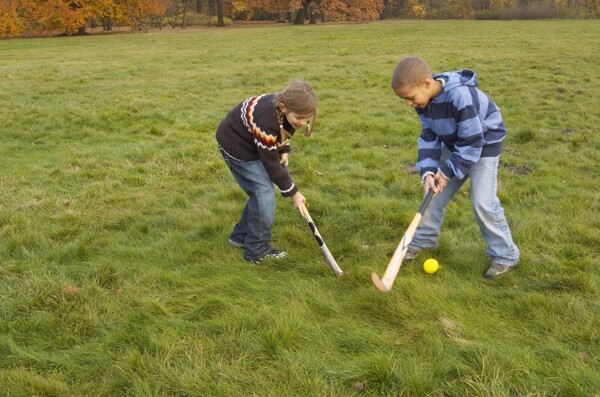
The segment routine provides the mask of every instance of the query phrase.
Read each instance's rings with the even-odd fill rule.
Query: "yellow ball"
[[[439,264],[437,260],[430,258],[432,259],[427,259],[423,264],[423,269],[426,273],[431,274],[435,273],[439,268]]]

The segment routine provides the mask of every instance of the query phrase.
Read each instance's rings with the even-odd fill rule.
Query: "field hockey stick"
[[[391,289],[398,273],[406,253],[424,213],[430,202],[434,194],[433,189],[430,189],[424,198],[419,209],[410,224],[408,228],[404,234],[389,263],[381,280],[375,272],[372,272],[371,277],[372,281],[376,288],[383,292],[389,292]]]
[[[303,216],[308,223],[309,226],[327,261],[335,273],[337,277],[341,277],[343,274],[343,272],[332,255],[320,234],[308,211],[305,205],[303,208]]]

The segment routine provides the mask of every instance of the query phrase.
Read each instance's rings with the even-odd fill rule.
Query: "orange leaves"
[[[143,19],[149,16],[162,16],[165,12],[167,7],[164,0],[129,0],[120,5],[125,8],[124,13],[130,21]],[[119,8],[119,3],[114,6]]]
[[[288,4],[289,4],[289,10],[295,10],[299,9],[303,7],[303,0],[290,0]]]
[[[143,3],[144,5],[143,10],[145,15],[158,16],[163,16],[167,8],[164,0],[147,0]]]
[[[10,0],[2,6],[7,10],[2,10],[0,20],[0,36],[7,37],[15,36],[23,34],[58,33],[64,33],[71,34],[76,32],[80,28],[84,26],[87,20],[91,15],[88,9],[79,2],[72,0],[46,0],[42,1],[26,0]]]
[[[79,3],[69,0],[47,0],[43,2],[30,2],[27,5],[31,11],[31,22],[35,22],[35,30],[39,32],[64,32],[68,34],[73,34],[80,28],[84,26],[86,21],[89,16],[87,9],[79,5]]]
[[[165,0],[130,0],[117,2],[113,0],[1,0],[0,5],[0,37],[13,37],[25,34],[74,34],[86,26],[87,22],[92,19],[110,18],[117,21],[131,24],[149,16],[162,16],[166,10]]]
[[[327,20],[336,21],[348,20],[353,21],[366,21],[379,19],[384,7],[383,0],[320,0],[320,9],[325,13]]]
[[[20,2],[19,0],[9,0],[5,2],[0,2],[0,37],[12,37],[20,35],[25,29],[25,23],[24,16],[20,14],[18,6]]]
[[[325,0],[221,0],[217,1],[197,0],[0,0],[0,38],[27,35],[38,35],[75,34],[91,22],[122,26],[127,25],[138,29],[146,25],[160,26],[162,16],[166,16],[175,21],[181,18],[182,8],[190,6],[196,1],[201,1],[202,12],[214,15],[214,3],[222,5],[225,16],[238,20],[276,20],[280,22],[288,21],[301,24],[310,19],[312,24],[320,18],[324,21],[368,21],[393,17],[424,19],[455,18],[470,19],[480,11],[515,10],[522,3],[535,10],[550,4],[556,10],[563,10],[565,15],[596,18],[600,15],[599,0],[529,0],[525,2],[518,0]]]
[[[85,28],[89,21],[109,20],[117,24],[134,26],[138,27],[149,22],[152,18],[164,16],[167,11],[167,3],[181,0],[18,0],[0,0],[0,37],[12,37],[22,35],[55,34],[74,34]],[[235,18],[252,19],[258,15],[278,15],[281,20],[299,10],[310,11],[311,15],[323,14],[330,21],[342,20],[363,21],[378,19],[383,9],[383,0],[231,0],[226,2],[227,10]]]
[[[303,6],[300,0],[232,0],[228,9],[235,16],[245,16],[245,19],[252,19],[253,15],[264,13],[269,13],[273,14],[281,12],[287,12],[295,10]]]

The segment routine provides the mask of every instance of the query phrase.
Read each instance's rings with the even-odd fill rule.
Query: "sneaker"
[[[491,279],[495,277],[503,274],[511,270],[512,266],[504,265],[496,263],[492,263],[490,267],[488,269],[484,274],[484,278],[489,279]]]
[[[246,261],[251,263],[254,264],[260,264],[265,259],[270,259],[268,258],[277,259],[281,259],[287,257],[287,253],[284,251],[278,250],[274,248],[272,248],[264,253],[259,257],[255,259],[249,259],[245,258]]]
[[[275,249],[276,248],[272,248],[264,257],[268,258],[281,259],[287,257],[287,252]]]
[[[408,249],[404,257],[404,260],[411,260],[415,258],[418,254],[420,250],[412,247],[412,246],[409,245]]]
[[[244,249],[245,248],[245,244],[240,242],[238,242],[230,238],[228,240],[229,245],[233,247],[238,248]]]

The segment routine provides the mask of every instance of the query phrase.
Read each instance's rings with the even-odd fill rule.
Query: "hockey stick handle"
[[[381,279],[374,271],[371,275],[372,281],[376,288],[383,292],[388,292],[391,290],[409,246],[420,223],[424,213],[435,194],[433,189],[430,189],[425,196],[417,212],[409,225],[393,255]]]
[[[343,272],[337,263],[324,241],[311,217],[305,205],[303,211],[303,215],[308,224],[327,261],[337,276],[340,277],[343,275]]]

